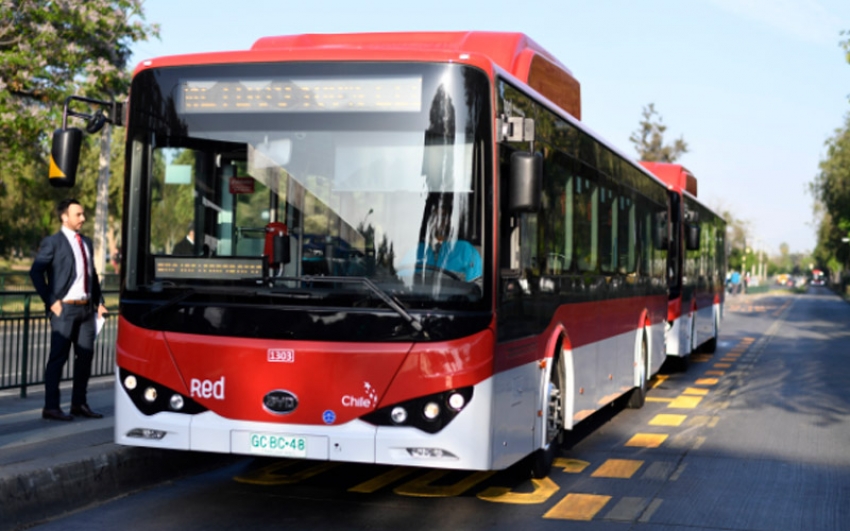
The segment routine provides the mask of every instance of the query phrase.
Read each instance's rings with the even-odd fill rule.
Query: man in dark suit
[[[189,225],[187,236],[175,245],[172,251],[172,255],[179,256],[192,256],[196,254],[195,250],[194,233],[194,225]]]
[[[84,209],[76,199],[65,199],[59,203],[57,209],[62,225],[59,232],[42,240],[30,273],[35,288],[45,304],[50,320],[52,333],[50,353],[45,370],[45,405],[42,415],[43,419],[69,421],[75,416],[98,418],[104,416],[90,409],[87,403],[86,395],[94,351],[95,327],[95,313],[102,317],[106,312],[96,271],[92,261],[92,240],[78,233],[85,220]],[[61,410],[59,385],[63,368],[68,358],[72,344],[75,352],[72,398],[70,416]]]

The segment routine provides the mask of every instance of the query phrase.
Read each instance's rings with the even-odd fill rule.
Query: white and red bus
[[[697,179],[683,166],[678,164],[641,161],[642,165],[669,186],[670,220],[671,238],[669,242],[668,267],[670,273],[668,310],[666,338],[667,355],[682,369],[686,369],[690,354],[698,350],[713,353],[716,349],[722,316],[725,293],[726,257],[725,243],[726,223],[722,218],[697,200]]]
[[[128,104],[121,303],[117,348],[116,441],[124,445],[323,460],[484,470],[503,469],[527,457],[536,474],[545,474],[562,432],[627,392],[631,407],[642,406],[649,378],[665,360],[664,337],[668,306],[668,195],[666,185],[580,123],[579,84],[559,61],[523,34],[473,32],[323,35],[262,38],[247,51],[155,58],[135,70]],[[59,167],[66,158],[54,152]]]

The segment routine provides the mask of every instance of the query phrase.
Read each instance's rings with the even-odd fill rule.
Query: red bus
[[[669,243],[668,268],[670,275],[667,325],[665,342],[668,356],[682,369],[686,369],[690,354],[698,350],[711,353],[715,351],[721,323],[725,293],[726,259],[725,241],[726,223],[722,218],[697,200],[697,180],[690,171],[678,164],[641,161],[642,165],[669,186],[670,220],[670,229],[672,236]]]
[[[524,34],[473,32],[319,35],[262,38],[246,51],[167,57],[145,61],[136,68],[128,101],[121,300],[117,347],[116,442],[124,445],[323,460],[484,470],[503,469],[525,459],[536,474],[546,474],[562,432],[624,394],[634,408],[644,403],[648,379],[665,361],[664,330],[667,314],[668,198],[666,185],[587,129],[580,121],[579,84],[559,61]]]

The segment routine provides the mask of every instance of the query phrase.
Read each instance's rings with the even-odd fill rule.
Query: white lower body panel
[[[490,440],[490,426],[492,395],[492,380],[488,379],[474,387],[472,400],[449,424],[435,435],[410,427],[375,426],[360,420],[355,420],[342,425],[328,426],[269,423],[228,419],[209,411],[194,415],[164,412],[148,416],[139,412],[121,385],[116,381],[116,400],[115,443],[124,445],[183,450],[252,455],[271,455],[252,443],[252,435],[274,436],[303,439],[306,446],[306,455],[299,456],[307,459],[460,469],[491,469]],[[127,436],[133,430],[154,430],[165,433],[160,439]],[[430,457],[420,457],[423,448]]]

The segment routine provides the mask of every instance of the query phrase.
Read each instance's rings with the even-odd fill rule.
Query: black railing
[[[34,291],[0,291],[0,305],[3,309],[0,313],[0,389],[20,388],[20,394],[23,399],[27,394],[27,387],[42,384],[44,380],[44,371],[49,355],[51,331],[44,304]],[[115,363],[115,347],[117,331],[117,305],[111,302],[117,300],[117,290],[103,290],[109,312],[103,327],[95,342],[95,352],[92,367],[92,376],[101,376],[113,374]],[[73,355],[70,355],[62,375],[62,380],[71,380],[73,375]]]

